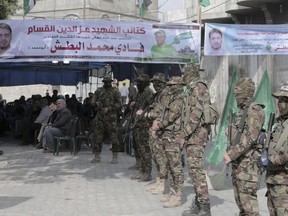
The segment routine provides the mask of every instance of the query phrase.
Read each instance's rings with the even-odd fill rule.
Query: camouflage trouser
[[[162,142],[165,149],[166,156],[168,161],[168,169],[171,174],[170,181],[170,187],[175,190],[176,194],[178,192],[183,192],[184,180],[184,173],[181,158],[181,150],[178,143],[177,142],[173,137],[168,137],[164,135],[163,134]]]
[[[283,216],[288,215],[288,185],[282,185],[276,184],[278,185],[267,184],[267,203],[270,215],[271,216]]]
[[[157,177],[159,177],[161,179],[166,179],[168,175],[167,163],[167,159],[163,143],[159,138],[154,138],[151,134],[150,136],[150,143],[152,158],[156,166],[157,172]]]
[[[147,174],[151,174],[152,166],[152,159],[150,146],[149,141],[149,128],[147,127],[138,127],[140,128],[135,128],[133,129],[134,137],[134,142],[137,150],[140,157],[141,162],[141,166],[140,171],[143,173]]]
[[[93,137],[95,144],[94,149],[95,147],[95,152],[101,152],[104,139],[104,135],[107,134],[111,141],[112,147],[112,152],[113,152],[117,153],[119,150],[119,145],[117,133],[117,125],[116,121],[103,121],[95,119],[93,126],[94,126]]]
[[[234,189],[234,197],[237,205],[240,211],[239,215],[244,216],[244,215],[255,216],[259,216],[259,210],[257,196],[258,182],[254,182],[241,180],[235,176],[232,171],[232,181]]]
[[[207,142],[208,136],[208,132],[206,128],[198,128],[196,131],[189,140],[187,140],[186,144],[187,162],[189,175],[190,175],[197,199],[200,204],[204,205],[209,203],[209,197],[207,181],[206,176],[203,169],[204,165],[204,159],[205,143]]]

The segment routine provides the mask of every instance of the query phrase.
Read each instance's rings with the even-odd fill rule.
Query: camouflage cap
[[[166,81],[165,74],[163,73],[156,73],[151,80],[151,82],[158,81],[165,83]]]
[[[112,82],[113,80],[111,76],[110,75],[106,75],[102,80],[102,82]]]
[[[183,85],[186,83],[183,82],[183,78],[178,76],[172,76],[167,83],[167,85],[174,85],[179,84]]]
[[[280,89],[280,91],[275,91],[277,92],[272,93],[272,96],[276,98],[283,97],[288,97],[288,82],[286,82]]]
[[[187,64],[182,68],[183,78],[184,82],[188,84],[189,83],[190,83],[195,80],[199,78],[200,74],[199,76],[199,70],[200,72],[199,66],[198,66],[194,64]]]
[[[135,79],[135,81],[140,82],[150,82],[150,79],[148,75],[146,74],[140,74],[138,78]]]
[[[240,78],[237,82],[235,86],[234,93],[239,95],[240,93],[242,96],[242,93],[244,97],[253,95],[255,91],[255,84],[252,80],[252,79],[248,77],[243,77],[245,78]]]

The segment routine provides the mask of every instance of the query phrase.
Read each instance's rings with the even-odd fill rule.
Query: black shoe
[[[0,151],[0,155],[3,155],[4,153],[1,149]]]

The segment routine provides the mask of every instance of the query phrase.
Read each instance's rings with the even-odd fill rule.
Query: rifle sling
[[[239,143],[240,141],[241,135],[243,131],[245,123],[246,118],[248,113],[249,106],[250,106],[252,102],[251,102],[247,104],[244,109],[242,117],[241,117],[239,125],[237,131],[236,137],[233,143],[233,145],[235,145]]]

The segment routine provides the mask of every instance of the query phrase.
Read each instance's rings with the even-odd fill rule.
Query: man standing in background
[[[124,81],[122,85],[124,85],[120,88],[121,98],[122,105],[125,105],[126,103],[127,98],[128,94],[128,87],[127,89],[126,84]]]

